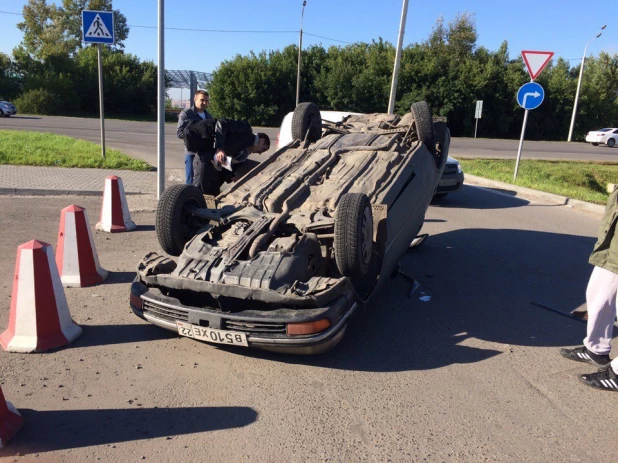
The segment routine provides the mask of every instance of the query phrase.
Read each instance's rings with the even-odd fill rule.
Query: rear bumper
[[[176,320],[220,330],[239,331],[246,334],[249,347],[270,351],[293,354],[317,354],[326,352],[336,346],[343,336],[349,319],[357,307],[356,303],[350,304],[345,296],[341,296],[325,307],[310,309],[277,309],[270,311],[247,310],[233,313],[225,312],[216,309],[195,307],[183,305],[178,299],[166,296],[155,288],[151,288],[136,280],[131,287],[131,308],[137,316],[160,327],[171,331],[178,332]],[[291,336],[286,334],[287,324],[308,322],[328,318],[331,324],[329,328],[316,334]],[[141,307],[136,306],[133,302],[136,297],[141,300]],[[247,301],[248,307],[252,303]]]

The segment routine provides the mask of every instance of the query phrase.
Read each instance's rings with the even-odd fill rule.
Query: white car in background
[[[593,146],[597,146],[600,144],[604,144],[611,148],[617,144],[618,140],[618,128],[604,128],[594,131],[590,131],[586,136],[586,142],[590,142]]]
[[[444,197],[449,193],[459,190],[464,182],[464,174],[460,163],[454,158],[448,156],[444,171],[441,177],[434,195],[434,199],[440,199]],[[293,141],[292,136],[292,120],[293,112],[289,112],[283,119],[280,129],[277,142],[277,150]],[[334,123],[340,122],[346,117],[350,115],[359,115],[363,113],[335,111],[320,111],[322,120]]]
[[[5,117],[3,116],[9,117],[9,116],[17,114],[17,112],[16,108],[12,103],[5,101],[0,101],[0,117]]]

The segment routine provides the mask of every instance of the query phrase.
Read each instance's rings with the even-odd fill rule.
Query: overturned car
[[[352,115],[337,123],[323,122],[316,104],[300,103],[295,110],[292,123],[293,141],[281,148],[216,198],[204,196],[193,186],[175,185],[161,196],[156,216],[156,231],[160,245],[171,258],[151,251],[140,263],[131,289],[130,305],[137,316],[181,335],[213,343],[244,346],[289,353],[306,354],[326,352],[342,339],[352,313],[368,303],[391,274],[419,231],[448,157],[450,138],[445,122],[434,122],[428,104],[418,101],[405,116],[386,114]]]

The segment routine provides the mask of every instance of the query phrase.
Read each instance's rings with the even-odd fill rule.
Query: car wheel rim
[[[362,239],[361,248],[363,263],[366,265],[368,265],[370,261],[372,249],[372,244],[373,226],[372,222],[371,211],[369,207],[366,207],[363,212],[362,225]]]

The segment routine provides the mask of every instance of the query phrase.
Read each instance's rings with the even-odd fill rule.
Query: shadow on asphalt
[[[53,410],[41,411],[20,408],[19,410],[25,420],[24,426],[8,447],[0,451],[0,456],[14,456],[18,453],[25,454],[112,444],[154,438],[169,437],[243,427],[257,421],[258,413],[250,407],[183,407],[177,408],[91,409],[87,410]]]
[[[336,369],[381,372],[391,372],[440,368],[448,365],[474,363],[502,354],[510,346],[531,346],[554,347],[580,344],[585,334],[585,324],[532,304],[543,304],[565,314],[585,303],[585,290],[592,267],[586,264],[595,239],[580,236],[512,229],[462,229],[429,236],[423,245],[407,252],[401,262],[403,270],[420,282],[420,288],[409,298],[412,282],[401,277],[388,281],[368,306],[355,314],[340,345],[325,355],[306,357],[236,350],[238,354],[262,357],[274,361]],[[470,343],[480,344],[478,340],[501,344],[500,349],[472,347]],[[432,298],[427,302],[420,301],[421,292]]]
[[[149,225],[137,225],[135,229],[132,231],[155,231],[155,225],[147,224]]]
[[[451,208],[474,209],[484,210],[489,209],[505,209],[526,206],[530,204],[530,201],[513,196],[516,192],[505,190],[491,189],[464,184],[459,191],[450,193],[446,197],[440,198],[433,198],[430,206],[437,207]],[[501,194],[498,196],[490,194],[486,194],[487,191],[496,191]]]
[[[71,348],[83,348],[97,346],[131,343],[145,342],[178,337],[178,334],[172,332],[155,326],[149,323],[141,324],[119,325],[79,325],[83,328],[83,333],[71,346]]]
[[[104,285],[109,284],[117,284],[132,283],[136,276],[136,271],[130,272],[122,272],[108,271],[108,276],[102,284]]]
[[[42,119],[41,117],[23,116],[10,116],[12,120],[13,119],[29,119],[38,120]]]

